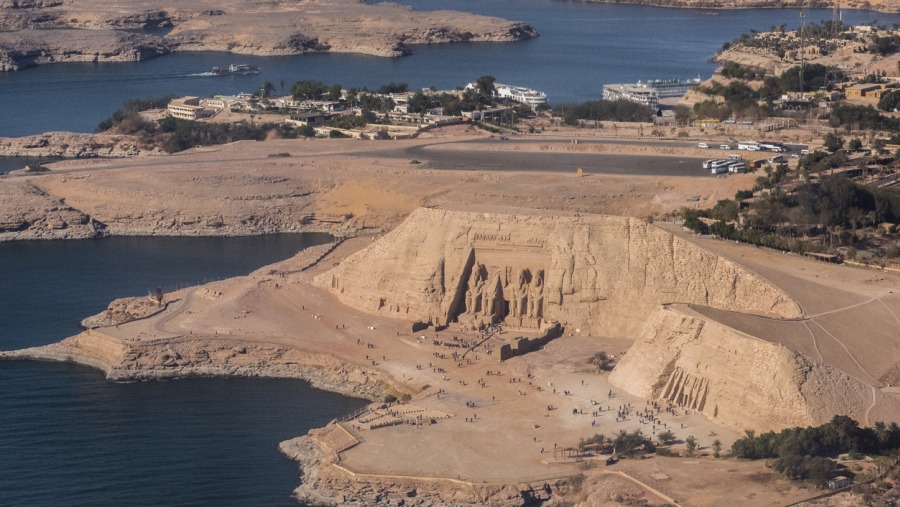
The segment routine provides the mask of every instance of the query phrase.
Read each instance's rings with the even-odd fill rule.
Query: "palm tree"
[[[722,448],[722,444],[720,440],[716,439],[712,444],[712,447],[714,451],[714,457],[718,458],[720,456],[720,452]]]
[[[874,428],[875,435],[881,445],[885,444],[889,440],[891,435],[886,424],[882,421],[878,421],[874,423]]]

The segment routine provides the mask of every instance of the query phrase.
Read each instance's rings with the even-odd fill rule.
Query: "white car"
[[[706,143],[699,143],[698,146],[698,148],[704,149],[708,149],[709,147],[710,146]]]
[[[733,148],[729,145],[725,144],[721,145],[720,144],[720,149],[723,150],[730,150]]]

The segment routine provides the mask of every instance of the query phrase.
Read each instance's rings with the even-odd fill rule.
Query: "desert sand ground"
[[[76,337],[60,345],[21,355],[61,359],[75,353],[79,340],[100,343],[92,352],[96,367],[119,360],[132,370],[117,373],[145,378],[211,373],[279,374],[279,369],[314,361],[351,385],[377,385],[366,393],[411,394],[409,404],[371,410],[340,423],[356,444],[340,453],[340,466],[351,473],[373,477],[443,478],[482,483],[532,482],[579,474],[585,465],[553,450],[575,447],[583,437],[640,429],[648,437],[670,428],[680,440],[694,435],[706,456],[716,438],[727,448],[739,435],[684,409],[659,413],[659,424],[642,423],[635,413],[647,409],[649,402],[616,389],[586,359],[599,350],[618,355],[627,351],[634,336],[587,336],[573,329],[541,350],[500,363],[492,353],[500,344],[529,331],[505,328],[461,358],[451,356],[466,349],[446,345],[479,341],[482,335],[456,327],[412,333],[408,320],[377,317],[340,305],[332,294],[309,283],[311,279],[377,239],[363,234],[334,248],[318,247],[248,275],[166,295],[169,306],[155,317],[89,331],[90,340]],[[287,217],[287,222],[331,230],[377,231],[390,229],[417,206],[509,205],[642,216],[669,212],[685,205],[708,206],[752,184],[753,174],[718,178],[676,167],[674,160],[694,161],[705,153],[686,141],[661,145],[597,140],[575,144],[564,138],[504,141],[458,127],[440,131],[426,139],[385,143],[350,141],[271,141],[196,149],[181,155],[156,159],[70,161],[53,165],[52,174],[41,176],[11,175],[0,180],[0,189],[8,195],[3,211],[11,216],[26,194],[32,209],[60,201],[121,233],[169,230],[179,234],[211,232],[203,222],[213,216],[238,233],[249,216]],[[803,258],[686,234],[673,224],[659,225],[737,262],[784,288],[801,305],[805,319],[777,322],[698,307],[689,309],[737,329],[764,336],[836,367],[872,386],[873,400],[860,400],[871,408],[877,396],[891,396],[900,355],[895,343],[900,303],[897,275],[823,264]],[[741,505],[787,503],[811,496],[809,490],[765,473],[761,465],[705,457],[625,461],[615,469],[660,492],[661,496],[633,481],[634,493],[694,505],[715,505],[718,499]],[[585,491],[629,479],[596,470],[587,474]],[[568,162],[565,157],[587,157],[589,177],[578,178]],[[472,169],[451,168],[453,152],[472,153]],[[897,416],[866,411],[866,423]],[[191,365],[212,361],[225,367],[209,371]],[[371,428],[393,419],[420,423]],[[643,169],[644,174],[623,174],[630,164]],[[623,407],[631,407],[624,420],[616,414]],[[609,161],[624,160],[620,171]],[[285,151],[291,157],[268,157]]]
[[[605,376],[586,360],[599,349],[617,355],[628,350],[630,337],[583,336],[573,330],[541,350],[500,363],[486,351],[528,330],[504,329],[458,360],[450,354],[466,350],[445,345],[479,340],[481,335],[455,327],[411,333],[408,321],[377,317],[342,306],[329,293],[310,284],[312,278],[374,240],[367,236],[346,241],[310,269],[302,270],[314,257],[310,252],[241,277],[167,295],[172,302],[164,312],[152,318],[93,330],[140,347],[158,345],[178,357],[189,357],[205,346],[203,339],[235,343],[224,362],[256,364],[260,358],[234,350],[250,347],[286,347],[292,351],[289,360],[323,352],[368,374],[377,376],[396,392],[414,395],[408,404],[370,410],[340,424],[358,443],[340,454],[340,468],[371,480],[447,478],[473,483],[516,483],[546,480],[584,473],[584,464],[553,451],[577,446],[579,440],[599,433],[610,436],[620,431],[640,430],[651,437],[670,428],[680,440],[692,435],[699,441],[701,457],[627,460],[614,467],[589,471],[583,491],[606,491],[622,477],[605,477],[608,471],[621,472],[652,489],[630,482],[627,488],[612,486],[620,495],[631,490],[653,502],[670,498],[686,505],[715,505],[724,498],[738,505],[785,504],[812,496],[816,492],[766,472],[763,464],[711,459],[710,443],[718,438],[726,449],[738,435],[682,408],[659,414],[661,427],[641,422],[634,412],[646,409],[648,402],[610,386]],[[899,282],[895,276],[838,267],[742,245],[693,238],[711,249],[754,266],[769,266],[767,276],[782,279],[790,273],[801,273],[785,285],[800,290],[798,299],[811,314],[866,309],[864,297],[877,298]],[[148,352],[134,363],[163,372],[168,369]],[[701,308],[703,314],[740,328],[737,318]],[[377,424],[397,418],[408,423],[378,428]],[[816,298],[803,298],[809,288],[802,283],[815,283]],[[623,421],[616,414],[625,405],[633,410]],[[867,335],[863,320],[854,319],[859,335]],[[828,362],[847,367],[836,351]]]
[[[0,178],[0,222],[21,224],[4,232],[0,226],[0,240],[57,237],[93,237],[97,231],[61,214],[66,211],[103,225],[103,234],[204,235],[251,234],[308,230],[388,230],[416,207],[452,204],[500,204],[525,207],[638,216],[667,213],[685,206],[712,207],[719,199],[732,198],[737,190],[752,188],[755,174],[714,177],[700,167],[701,160],[722,154],[696,148],[695,142],[580,139],[577,145],[566,135],[516,138],[509,141],[461,126],[439,129],[421,139],[384,142],[352,140],[274,140],[197,148],[174,156],[65,161],[51,165],[52,173],[39,176],[15,173]],[[582,167],[585,177],[577,177],[577,169]],[[268,156],[288,152],[288,157]]]

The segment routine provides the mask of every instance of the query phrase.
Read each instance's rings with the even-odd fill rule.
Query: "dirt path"
[[[197,288],[192,288],[187,291],[182,299],[180,306],[170,314],[158,320],[153,323],[153,329],[160,333],[173,334],[165,329],[165,325],[173,319],[179,316],[189,309],[191,305],[193,295]]]
[[[814,320],[810,321],[815,324],[825,333],[831,338],[844,350],[847,355],[853,362],[872,382],[866,382],[861,379],[856,379],[869,385],[876,384],[880,384],[858,360],[841,340],[836,337],[824,327]]]

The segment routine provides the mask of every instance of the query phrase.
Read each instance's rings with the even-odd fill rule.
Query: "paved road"
[[[508,171],[575,172],[580,166],[589,174],[625,174],[671,176],[711,176],[708,171],[702,169],[703,158],[635,155],[511,151],[491,151],[444,149],[438,145],[433,146],[415,146],[403,150],[369,153],[365,155],[397,158],[416,159],[427,163],[430,169]]]

